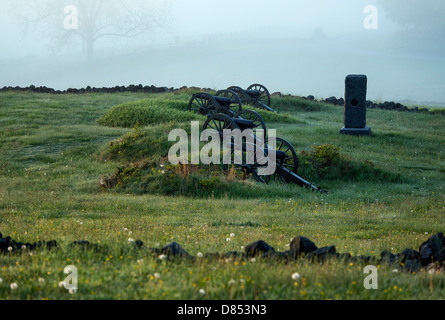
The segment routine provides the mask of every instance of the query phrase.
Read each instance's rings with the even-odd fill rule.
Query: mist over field
[[[193,86],[219,89],[234,85],[246,87],[253,83],[263,83],[270,91],[302,95],[314,95],[318,98],[343,95],[345,75],[358,73],[368,75],[368,99],[387,100],[425,104],[445,105],[445,29],[441,19],[435,21],[445,13],[445,6],[438,1],[363,0],[315,1],[275,0],[212,1],[198,0],[167,1],[83,0],[30,0],[24,1],[0,0],[0,86],[45,86],[57,89],[91,86],[97,87],[136,84],[172,87]],[[66,11],[67,6],[78,8],[78,26],[72,30],[71,10]],[[369,19],[370,11],[365,12],[366,6],[376,6],[378,21]]]

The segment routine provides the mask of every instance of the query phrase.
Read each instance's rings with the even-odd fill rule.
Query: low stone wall
[[[18,87],[6,86],[0,89],[0,92],[13,91],[17,91],[21,92],[28,91],[39,93],[54,94],[74,94],[97,93],[121,93],[125,92],[156,93],[168,93],[183,90],[208,91],[213,91],[209,88],[188,87],[186,86],[179,88],[158,87],[154,86],[144,86],[140,84],[138,85],[119,86],[111,87],[102,87],[100,88],[87,86],[86,88],[69,88],[65,90],[57,90],[43,86],[36,87],[32,85],[28,87]],[[426,108],[422,108],[414,107],[410,108],[402,104],[391,101],[392,102],[376,103],[368,100],[366,103],[367,108],[372,109],[379,109],[402,112],[425,113],[436,115],[445,115],[445,108],[442,112],[432,111]],[[322,102],[339,106],[344,106],[344,99],[342,98],[330,97],[323,100],[316,100],[313,95],[299,97],[306,100]],[[284,96],[280,92],[276,92],[271,95],[274,96]]]
[[[270,245],[262,240],[251,243],[244,247],[244,252],[211,253],[199,254],[195,257],[191,255],[179,244],[175,242],[170,243],[161,248],[146,248],[141,240],[133,241],[129,244],[138,250],[144,250],[155,259],[167,259],[171,260],[182,259],[192,260],[205,259],[209,260],[246,259],[270,259],[274,261],[280,261],[287,263],[301,259],[317,263],[335,260],[347,263],[355,263],[369,265],[385,264],[402,271],[412,273],[421,271],[444,270],[445,266],[445,236],[441,233],[432,236],[420,245],[418,249],[406,249],[396,255],[388,251],[381,252],[380,257],[364,256],[353,256],[349,253],[338,253],[334,245],[319,248],[312,240],[302,236],[297,236],[291,241],[288,252],[278,252]],[[19,243],[8,237],[4,238],[0,232],[0,254],[17,254],[40,249],[52,250],[58,247],[58,243],[54,241],[41,241],[34,243]],[[83,240],[73,242],[68,245],[73,248],[77,247],[81,249],[101,252],[107,248],[98,244],[93,244],[88,241]]]

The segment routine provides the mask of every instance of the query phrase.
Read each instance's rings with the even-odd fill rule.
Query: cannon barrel
[[[282,166],[278,165],[277,164],[276,170],[276,174],[277,174],[284,178],[287,183],[294,183],[302,187],[323,193],[327,193],[327,191],[317,187],[304,179],[293,172]]]

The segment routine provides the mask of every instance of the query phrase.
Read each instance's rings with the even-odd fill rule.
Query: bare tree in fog
[[[380,0],[381,5],[385,10],[389,18],[393,20],[396,23],[405,28],[415,29],[419,31],[434,35],[445,35],[445,1],[441,0]]]
[[[149,35],[167,26],[169,17],[166,2],[162,0],[160,5],[156,5],[154,1],[140,0],[24,0],[22,1],[14,1],[13,9],[26,33],[31,29],[39,29],[49,38],[51,47],[59,49],[68,45],[76,45],[80,42],[89,62],[93,60],[95,47],[98,41],[104,38],[137,38]],[[67,20],[71,20],[70,28],[67,28]]]

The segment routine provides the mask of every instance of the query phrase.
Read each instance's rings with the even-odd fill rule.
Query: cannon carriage
[[[254,177],[256,181],[267,184],[273,182],[286,183],[293,183],[305,188],[324,193],[326,191],[319,188],[297,175],[297,172],[299,163],[296,151],[290,142],[277,136],[271,144],[272,140],[266,137],[258,137],[253,130],[255,126],[254,121],[236,118],[232,118],[225,114],[210,114],[203,126],[203,130],[212,129],[217,131],[221,140],[226,142],[225,135],[231,135],[234,130],[238,129],[244,132],[249,131],[252,136],[251,142],[247,141],[235,141],[231,140],[230,152],[224,155],[223,166],[225,171],[235,170]],[[269,174],[265,173],[266,162],[272,161],[270,154],[274,153],[273,161],[275,161],[275,170],[273,174]],[[249,162],[249,153],[250,151],[251,157]]]
[[[262,117],[256,112],[251,110],[243,109],[241,99],[235,91],[227,89],[220,91],[214,96],[202,92],[193,95],[188,106],[189,111],[196,112],[203,115],[207,115],[207,119],[203,126],[203,130],[212,129],[218,132],[221,141],[224,141],[224,134],[232,134],[234,130],[238,129],[242,132],[247,132],[251,137],[250,141],[231,141],[230,152],[224,156],[223,162],[225,171],[234,170],[254,177],[256,181],[267,184],[276,181],[282,183],[293,183],[306,188],[321,192],[326,192],[297,175],[298,165],[298,157],[295,148],[284,138],[276,137],[271,145],[267,134],[267,130],[266,125]],[[273,174],[265,174],[265,164],[272,160],[270,157],[273,151],[275,164],[276,169]],[[255,134],[255,129],[262,129],[264,134],[261,137]],[[254,155],[253,158],[249,158],[249,153]]]
[[[243,89],[237,86],[231,86],[226,90],[234,92],[239,96],[242,105],[252,105],[258,108],[273,112],[277,112],[274,109],[270,107],[271,103],[271,98],[270,94],[268,90],[264,85],[258,84],[251,84],[247,89]]]

